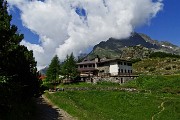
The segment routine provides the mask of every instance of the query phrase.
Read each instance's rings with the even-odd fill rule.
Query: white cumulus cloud
[[[86,51],[87,47],[91,47],[100,42],[106,40],[111,37],[116,38],[124,38],[129,36],[135,27],[150,23],[150,20],[162,9],[163,5],[162,0],[158,0],[153,2],[152,0],[46,0],[42,1],[38,0],[8,0],[9,4],[13,6],[14,5],[21,10],[21,18],[24,26],[39,35],[41,43],[40,45],[36,45],[23,41],[22,45],[26,45],[30,49],[34,50],[34,54],[39,66],[43,66],[48,64],[53,56],[56,54],[58,55],[60,59],[64,59],[66,55],[72,52],[77,55],[82,51]]]

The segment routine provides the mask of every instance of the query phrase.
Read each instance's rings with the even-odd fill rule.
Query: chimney
[[[98,62],[100,62],[100,59],[98,55],[97,55],[95,59],[96,64]]]

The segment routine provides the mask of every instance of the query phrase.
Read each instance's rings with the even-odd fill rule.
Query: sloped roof
[[[109,62],[116,61],[123,61],[132,62],[127,60],[121,59],[117,59],[119,58],[115,59],[110,59],[100,60],[100,62],[96,62],[98,63],[96,64]],[[91,64],[95,64],[96,63],[95,60],[91,60],[93,61],[84,61],[76,64],[78,65],[82,65]]]
[[[95,63],[94,59],[93,61],[85,61],[78,63],[77,64],[77,65],[86,64],[95,64]]]
[[[123,61],[132,62],[124,59],[120,59],[116,58],[118,59],[109,59],[103,60],[97,63],[102,63],[115,61]]]

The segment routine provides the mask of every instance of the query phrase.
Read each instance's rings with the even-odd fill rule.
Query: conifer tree
[[[51,61],[51,62],[47,71],[46,77],[47,75],[47,81],[52,83],[56,83],[57,81],[58,79],[59,81],[60,69],[60,63],[59,59],[57,55],[55,55]]]
[[[76,66],[76,61],[74,56],[72,52],[70,56],[67,55],[67,56],[62,67],[62,73],[65,77],[66,76],[67,79],[73,80],[78,76],[78,72]]]
[[[16,26],[15,25],[11,25],[11,22],[12,16],[8,14],[7,9],[7,2],[3,0],[0,0],[0,61],[1,59],[0,66],[0,92],[1,90],[0,99],[0,114],[3,110],[4,114],[9,112],[13,109],[14,105],[28,101],[31,97],[39,96],[40,91],[40,87],[39,74],[36,68],[36,64],[35,60],[33,56],[33,52],[28,50],[25,46],[21,45],[20,44],[20,43],[23,39],[23,35],[18,33],[17,30],[18,30]]]

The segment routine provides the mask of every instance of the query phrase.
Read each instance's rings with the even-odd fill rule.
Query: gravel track
[[[38,115],[37,118],[38,116],[37,120],[76,120],[66,112],[63,110],[54,105],[43,95],[43,96],[38,98],[37,101],[37,109],[38,113],[37,113]]]

